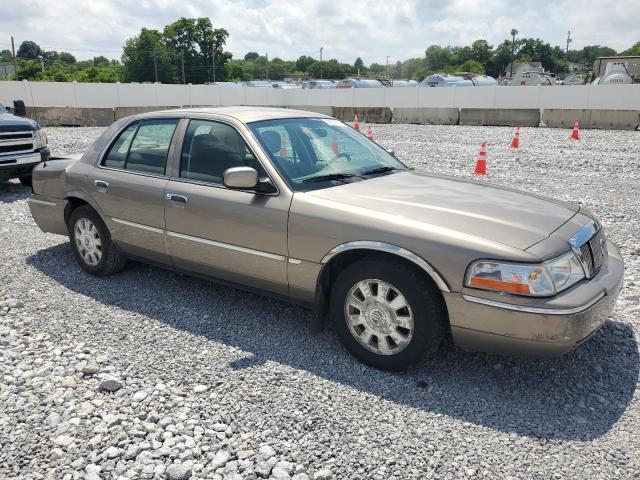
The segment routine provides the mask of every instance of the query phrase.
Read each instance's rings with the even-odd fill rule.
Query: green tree
[[[59,56],[59,60],[64,63],[69,64],[75,64],[76,62],[76,58],[71,54],[67,52],[60,52]]]
[[[256,52],[247,52],[249,53],[245,54],[244,59],[246,61],[255,61],[260,55]]]
[[[636,43],[631,47],[631,48],[623,52],[624,55],[640,55],[640,41]]]
[[[27,40],[22,42],[16,54],[18,58],[25,59],[35,59],[43,56],[43,51],[38,44],[32,41]]]
[[[309,71],[309,67],[316,61],[313,57],[303,55],[298,58],[295,62],[295,69],[300,72],[305,73]]]
[[[7,49],[0,51],[0,61],[3,62],[11,62],[13,59],[11,51]]]
[[[426,64],[426,69],[433,71],[444,68],[446,66],[451,64],[451,52],[449,48],[442,47],[438,45],[432,45],[427,48],[425,52]]]
[[[39,79],[42,72],[42,63],[38,60],[30,59],[28,60],[23,60],[19,63],[18,70],[19,79],[35,80]]]
[[[156,30],[143,28],[138,35],[128,39],[125,44],[122,57],[123,67],[123,77],[125,81],[144,82],[155,82],[157,70],[157,80],[164,83],[174,83],[176,79],[176,70],[171,61],[171,56],[169,50],[163,40],[162,34]]]
[[[224,28],[213,29],[210,19],[205,17],[195,18],[187,18],[183,17],[175,22],[165,27],[163,35],[177,69],[183,61],[185,65],[185,78],[187,83],[203,83],[207,81],[222,81],[226,79],[227,71],[226,65],[232,57],[230,53],[224,51],[224,45],[229,34]],[[216,68],[214,77],[213,71],[214,63]]]

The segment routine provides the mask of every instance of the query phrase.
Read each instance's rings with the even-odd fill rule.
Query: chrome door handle
[[[176,202],[183,203],[187,203],[189,199],[187,196],[169,192],[167,192],[166,195],[166,199],[169,200]]]
[[[94,184],[98,190],[104,192],[108,188],[109,184],[109,183],[103,180],[96,180],[95,179]]]

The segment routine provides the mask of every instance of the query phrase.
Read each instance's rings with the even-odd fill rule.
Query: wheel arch
[[[83,192],[73,191],[68,193],[66,197],[67,203],[65,207],[64,214],[64,220],[66,225],[68,226],[69,220],[73,211],[80,206],[87,205],[94,209],[102,219],[104,222],[104,216],[101,211]]]
[[[368,241],[354,241],[338,245],[325,255],[321,261],[323,265],[317,279],[315,296],[314,309],[316,313],[314,320],[315,324],[313,330],[317,331],[322,329],[322,325],[328,309],[329,297],[332,283],[340,272],[349,265],[356,261],[369,256],[382,256],[402,261],[413,266],[427,277],[439,291],[443,303],[442,292],[450,292],[448,285],[444,279],[430,263],[415,253],[396,245],[382,242]]]

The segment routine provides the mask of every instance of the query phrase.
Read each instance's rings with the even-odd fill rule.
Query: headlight
[[[466,282],[467,286],[477,288],[531,296],[550,296],[568,288],[585,277],[583,269],[575,254],[571,251],[555,259],[539,264],[518,264],[484,260],[475,262],[469,267]]]
[[[34,148],[39,149],[47,146],[47,138],[46,134],[43,129],[39,128],[34,132],[33,140],[34,138]]]

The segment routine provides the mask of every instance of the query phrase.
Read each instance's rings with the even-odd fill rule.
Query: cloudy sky
[[[69,51],[82,60],[101,54],[111,58],[119,58],[124,41],[144,27],[158,29],[180,17],[209,16],[216,27],[224,27],[231,33],[226,48],[239,58],[250,50],[292,60],[303,54],[318,57],[320,45],[324,47],[324,59],[334,58],[351,63],[359,55],[366,64],[374,62],[383,63],[389,54],[391,62],[413,56],[421,56],[428,44],[463,45],[484,37],[494,45],[507,38],[512,27],[518,28],[521,36],[540,38],[554,45],[564,46],[567,30],[572,30],[573,48],[597,44],[623,50],[640,40],[640,0],[617,0],[613,2],[598,0],[522,0],[515,2],[503,0],[149,0],[0,0],[0,49],[8,48],[11,34],[18,44],[25,39],[34,40],[44,48]]]

